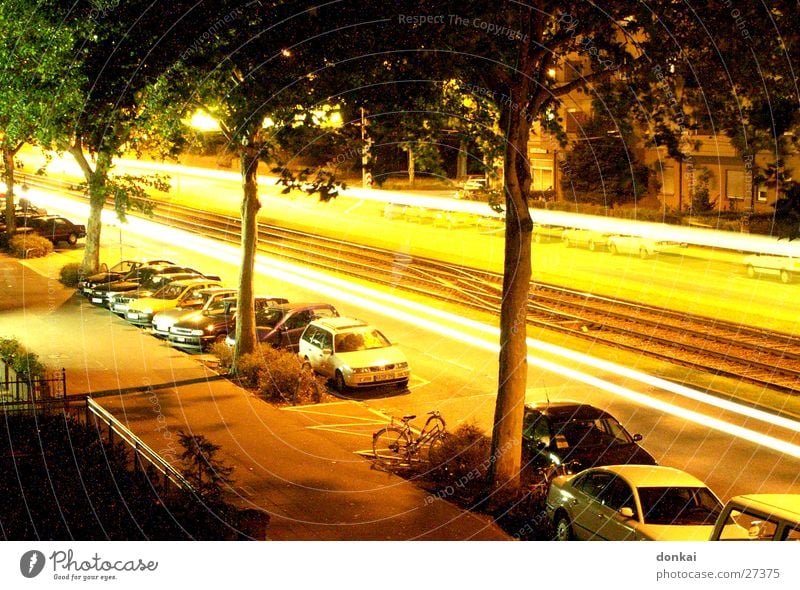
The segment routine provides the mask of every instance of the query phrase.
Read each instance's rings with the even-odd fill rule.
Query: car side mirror
[[[632,437],[633,441],[636,442],[643,440],[643,436],[640,434],[634,434]]]
[[[631,519],[634,517],[634,513],[632,508],[627,506],[623,506],[625,507],[620,508],[619,512],[621,516],[627,519]]]
[[[330,348],[323,348],[321,351],[323,355],[328,356],[330,356],[332,353],[332,349]]]

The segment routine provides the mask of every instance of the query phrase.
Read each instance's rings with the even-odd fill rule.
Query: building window
[[[768,198],[767,186],[762,184],[757,186],[757,200],[760,202],[766,202]]]
[[[566,131],[569,133],[577,133],[581,131],[588,118],[585,112],[575,108],[571,108],[567,110],[566,123]]]
[[[728,199],[741,200],[745,199],[745,173],[741,170],[726,170],[726,196]]]

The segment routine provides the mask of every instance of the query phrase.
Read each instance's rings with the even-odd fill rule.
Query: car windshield
[[[558,443],[559,448],[563,448],[579,446],[584,447],[606,447],[623,444],[629,444],[634,442],[632,438],[616,420],[610,417],[594,419],[573,419],[559,423],[554,423],[555,439]]]
[[[155,299],[170,300],[177,299],[185,291],[185,286],[176,284],[166,284],[151,296]]]
[[[338,353],[351,352],[389,347],[391,344],[382,333],[375,329],[366,328],[358,331],[353,331],[336,335],[334,341],[334,350]]]
[[[663,525],[713,525],[722,510],[722,505],[708,489],[703,487],[643,487],[638,489],[639,496],[646,524]]]

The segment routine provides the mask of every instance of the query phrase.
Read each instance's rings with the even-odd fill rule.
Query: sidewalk
[[[106,311],[93,306],[57,282],[58,270],[80,252],[69,251],[44,258],[21,262],[12,258],[0,257],[0,336],[16,337],[51,367],[65,367],[70,394],[88,393],[156,451],[169,460],[175,457],[179,431],[202,434],[221,447],[221,460],[234,467],[234,502],[241,507],[259,507],[270,513],[269,539],[278,540],[511,540],[489,518],[464,511],[444,501],[430,497],[426,492],[401,478],[373,468],[371,461],[355,453],[353,448],[369,448],[370,435],[381,419],[356,402],[341,400],[331,407],[319,406],[306,411],[286,410],[271,406],[202,365],[197,358],[179,352]],[[338,433],[320,427],[328,415],[332,421],[345,419],[364,426]]]

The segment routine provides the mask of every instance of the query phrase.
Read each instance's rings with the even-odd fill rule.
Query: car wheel
[[[593,252],[597,249],[596,245],[594,241],[589,241],[588,245],[588,249]]]
[[[78,239],[76,234],[74,233],[70,233],[67,239],[68,245],[72,246],[76,245]]]
[[[344,393],[347,388],[344,378],[341,372],[337,371],[334,378],[335,389],[340,393]]]
[[[556,517],[555,528],[555,533],[554,540],[561,541],[569,541],[574,539],[571,525],[568,515],[561,513]]]
[[[793,278],[792,273],[787,270],[783,269],[782,269],[780,273],[780,279],[782,283],[787,284],[791,283]]]
[[[539,233],[535,233],[534,236],[534,242],[537,243],[541,243],[542,241],[542,235]]]
[[[617,244],[611,243],[608,247],[612,255],[614,255],[618,254],[618,249],[616,245]]]
[[[646,259],[649,257],[649,253],[647,252],[646,248],[640,248],[639,255],[642,260]]]
[[[755,278],[756,277],[756,273],[755,269],[752,265],[748,265],[746,269],[747,275],[747,276],[751,278]]]

